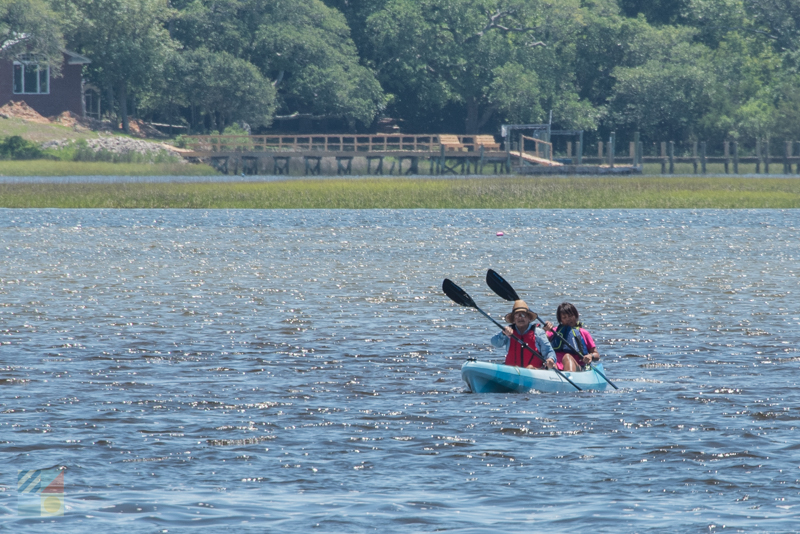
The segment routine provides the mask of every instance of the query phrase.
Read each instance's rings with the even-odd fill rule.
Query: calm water
[[[800,526],[800,342],[799,211],[212,211],[0,210],[0,530],[7,532],[105,532],[121,527],[128,533],[314,531],[325,532],[535,531],[664,532],[790,532]],[[474,310],[457,307],[440,292],[442,278],[451,277],[494,317],[511,310],[482,281],[489,267],[501,273],[542,317],[550,318],[563,299],[575,303],[599,345],[609,377],[623,389],[598,393],[477,395],[466,392],[459,370],[467,356],[498,362],[504,356],[487,345],[495,327]],[[17,515],[16,470],[64,467],[67,511],[61,518],[24,518]]]

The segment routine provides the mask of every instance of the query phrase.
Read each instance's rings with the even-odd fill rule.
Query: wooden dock
[[[402,135],[389,134],[341,135],[212,135],[183,137],[186,151],[181,154],[188,159],[206,161],[225,173],[288,175],[293,161],[295,170],[299,164],[306,175],[321,175],[322,160],[328,158],[336,161],[336,172],[340,175],[352,175],[354,158],[363,158],[368,174],[420,174],[424,172],[434,175],[483,173],[486,165],[493,165],[493,172],[511,172],[513,156],[503,151],[492,135],[456,135],[446,134]]]

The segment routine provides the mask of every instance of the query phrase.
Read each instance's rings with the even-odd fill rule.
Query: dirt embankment
[[[85,139],[89,147],[96,151],[106,150],[115,153],[137,152],[143,154],[152,154],[166,150],[177,155],[184,151],[165,143],[147,139],[162,139],[166,136],[153,127],[142,121],[134,119],[130,120],[131,137],[113,134],[119,127],[108,121],[100,121],[89,118],[80,117],[68,111],[57,116],[46,118],[22,101],[17,102],[11,101],[0,108],[0,119],[18,119],[25,122],[40,125],[57,125],[69,127],[75,132],[84,133],[79,138]],[[75,141],[75,137],[67,138],[63,136],[64,129],[54,129],[53,136],[58,138],[46,140],[42,142],[42,148],[59,148],[64,147]],[[97,132],[97,137],[91,137],[93,132]]]

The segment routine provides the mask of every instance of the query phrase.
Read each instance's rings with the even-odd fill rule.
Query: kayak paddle
[[[456,303],[462,306],[473,308],[486,317],[503,331],[505,327],[500,324],[478,307],[472,298],[461,288],[449,279],[445,279],[442,285],[442,289],[447,296]],[[525,349],[535,355],[539,354],[529,346],[515,334],[511,336]],[[554,371],[581,392],[581,388],[573,382],[557,368],[553,367]]]
[[[514,289],[503,277],[493,270],[489,269],[486,276],[486,281],[490,288],[499,296],[505,300],[512,301],[521,300],[519,296]],[[589,367],[598,374],[615,389],[620,389],[609,380],[606,376],[590,363]],[[582,354],[574,347],[556,330],[553,332],[571,349],[578,354]],[[544,323],[539,316],[535,314],[538,321],[544,326]]]

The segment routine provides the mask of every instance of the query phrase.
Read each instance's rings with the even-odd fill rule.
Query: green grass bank
[[[757,208],[800,208],[800,179],[703,178],[685,176],[679,177],[591,178],[512,177],[480,179],[420,179],[388,178],[308,180],[264,183],[72,183],[0,184],[0,208],[186,208],[207,209],[224,208],[263,209],[505,209],[513,208],[574,209],[662,209],[707,208],[730,209]]]

